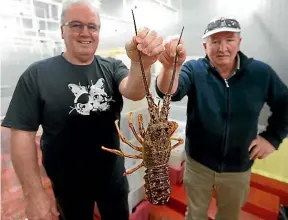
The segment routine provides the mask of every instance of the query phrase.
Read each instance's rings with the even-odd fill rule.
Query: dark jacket
[[[265,131],[259,134],[267,140],[277,149],[288,133],[288,88],[280,79],[270,66],[262,62],[252,58],[248,58],[241,52],[239,52],[240,62],[240,67],[233,76],[226,81],[222,78],[215,68],[211,65],[207,56],[197,60],[189,60],[183,64],[179,78],[178,90],[173,94],[172,101],[180,101],[186,94],[188,97],[187,112],[186,141],[185,147],[187,155],[204,165],[217,172],[241,172],[249,169],[253,163],[249,158],[249,154],[248,149],[252,140],[257,137],[258,125],[258,118],[265,101],[271,109],[272,114],[268,120],[268,125]],[[163,98],[163,95],[156,86],[156,90],[159,96]]]

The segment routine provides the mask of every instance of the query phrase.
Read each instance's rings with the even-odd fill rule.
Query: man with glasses
[[[183,41],[177,48],[179,54],[178,65],[178,71],[172,91],[172,101],[180,101],[184,96],[188,95],[187,114],[186,139],[185,147],[187,156],[184,177],[184,182],[188,204],[186,216],[186,220],[208,220],[208,208],[214,190],[216,197],[218,210],[216,220],[238,220],[241,208],[247,199],[252,165],[255,159],[261,159],[265,158],[278,148],[288,132],[288,88],[269,65],[255,59],[247,57],[240,49],[241,38],[240,33],[241,29],[238,21],[232,18],[222,17],[212,21],[208,24],[203,36],[203,44],[206,54],[205,58],[185,62],[186,54]],[[165,50],[159,59],[163,67],[157,79],[156,90],[160,98],[168,90],[178,39],[171,39],[165,45]],[[270,106],[271,113],[266,130],[257,135],[258,120],[260,112],[265,102]]]
[[[142,100],[145,95],[140,66],[138,60],[138,50],[142,52],[143,65],[150,84],[150,68],[164,49],[161,38],[154,31],[144,28],[125,46],[128,56],[131,60],[131,65],[129,70],[120,60],[95,56],[101,30],[100,18],[96,9],[88,1],[78,0],[63,5],[61,31],[67,50],[61,55],[36,62],[29,66],[19,79],[7,113],[2,125],[12,129],[12,144],[11,155],[14,167],[21,183],[27,204],[26,212],[28,220],[51,220],[58,216],[62,219],[69,220],[92,220],[95,200],[103,220],[129,220],[128,195],[128,184],[127,179],[123,174],[125,170],[123,158],[102,150],[101,146],[119,150],[120,140],[114,122],[119,119],[123,104],[122,96],[132,100]],[[43,126],[43,134],[41,138],[41,144],[43,163],[48,176],[52,183],[56,201],[52,201],[45,192],[41,183],[36,153],[35,138],[39,125]]]

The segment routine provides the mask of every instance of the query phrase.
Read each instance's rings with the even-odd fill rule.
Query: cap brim
[[[202,40],[203,39],[213,34],[221,32],[236,32],[238,33],[242,30],[235,28],[224,27],[220,28],[217,28],[211,31],[208,31],[207,33],[202,36]]]

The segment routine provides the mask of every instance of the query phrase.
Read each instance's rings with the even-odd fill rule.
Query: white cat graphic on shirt
[[[87,86],[83,86],[71,83],[72,84],[68,84],[68,88],[71,90],[75,97],[74,100],[74,105],[69,113],[69,114],[75,110],[80,114],[83,115],[90,115],[91,111],[95,112],[99,112],[107,110],[110,108],[110,102],[115,100],[110,97],[109,97],[105,91],[104,84],[104,79],[100,78],[94,85],[92,81],[91,82],[91,86],[85,87]]]

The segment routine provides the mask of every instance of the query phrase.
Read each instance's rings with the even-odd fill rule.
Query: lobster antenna
[[[173,72],[169,87],[168,91],[166,95],[170,94],[172,89],[176,74],[176,66],[177,62],[178,54],[177,48],[179,44],[184,30],[184,26],[183,25],[179,40],[178,41],[176,48],[176,55],[174,59],[174,63]]]
[[[137,49],[139,57],[140,65],[142,73],[143,80],[145,89],[147,95],[149,95],[149,90],[147,81],[143,65],[142,61],[141,52]],[[133,18],[134,25],[135,31],[136,37],[137,35],[137,28],[134,14],[133,9],[131,9]]]

